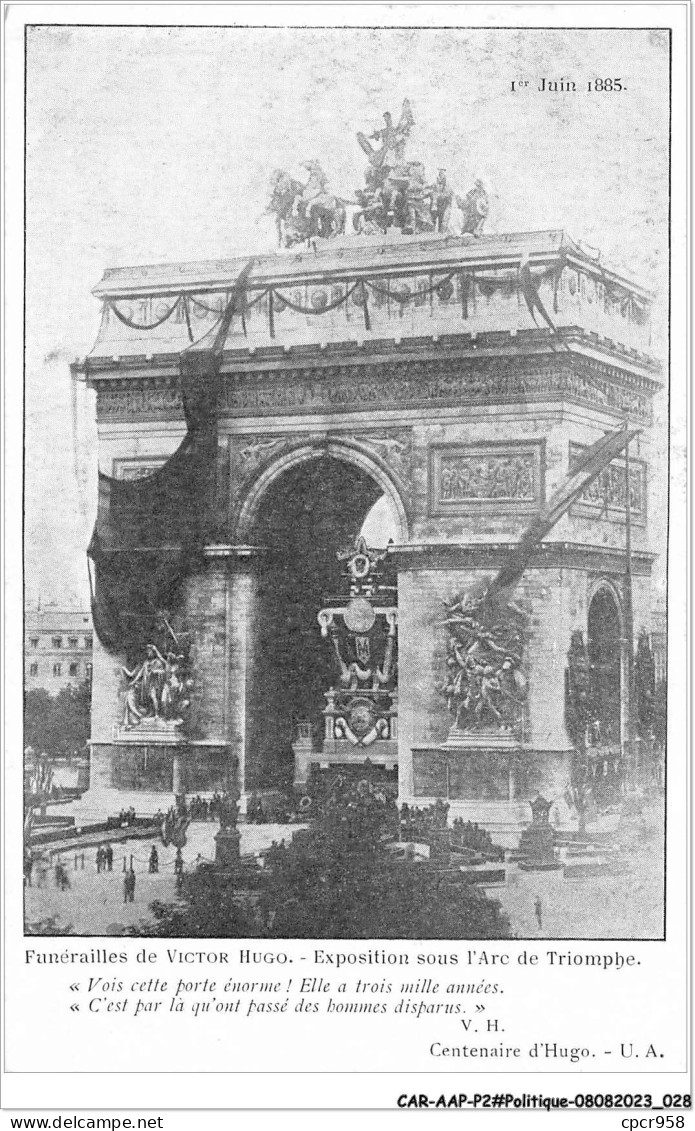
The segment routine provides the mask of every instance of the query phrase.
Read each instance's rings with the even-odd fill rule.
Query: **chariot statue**
[[[314,238],[329,238],[343,233],[345,229],[346,213],[345,203],[329,191],[327,178],[320,163],[316,160],[302,162],[302,168],[307,170],[309,177],[306,185],[281,168],[275,171],[271,183],[271,197],[266,211],[275,216],[279,247],[290,247]]]
[[[357,234],[384,234],[392,227],[406,234],[432,232],[480,237],[489,209],[489,198],[479,178],[465,195],[458,194],[450,184],[445,169],[440,169],[434,182],[429,182],[423,161],[406,157],[406,148],[415,120],[410,100],[404,99],[397,125],[388,111],[383,114],[384,125],[368,135],[358,131],[356,140],[368,160],[364,187],[356,189],[354,200],[343,199],[331,190],[321,163],[314,158],[301,163],[308,176],[305,182],[284,169],[277,169],[271,178],[270,197],[266,212],[274,215],[279,246],[288,248],[315,239],[328,239],[345,234],[347,205],[356,206],[352,214],[352,227]]]

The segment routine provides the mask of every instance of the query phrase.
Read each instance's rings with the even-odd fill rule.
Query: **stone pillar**
[[[230,786],[238,765],[238,784],[241,791],[241,808],[244,813],[251,768],[249,764],[251,699],[257,588],[256,565],[258,551],[251,547],[212,545],[204,550],[204,570],[190,578],[187,584],[186,616],[194,637],[193,661],[194,681],[192,728],[197,739],[225,747],[229,752]]]
[[[191,708],[190,729],[197,739],[224,743],[226,737],[226,676],[228,641],[227,619],[229,586],[227,563],[224,557],[209,557],[206,551],[203,568],[187,579],[184,620],[193,638],[191,657],[194,683]]]
[[[529,678],[526,744],[544,751],[566,751],[571,747],[564,724],[565,685],[565,672],[571,632],[566,607],[568,596],[568,583],[561,570],[556,569],[529,569],[515,592],[515,599],[523,598],[530,607],[529,635],[527,644],[526,663]]]
[[[525,728],[514,743],[509,736],[471,733],[458,746],[449,739],[453,721],[441,689],[446,679],[447,632],[443,622],[444,603],[494,573],[494,569],[418,568],[400,568],[398,580],[399,626],[399,800],[411,804],[430,804],[434,798],[448,796],[452,814],[478,821],[499,835],[521,829],[527,822],[526,796],[530,799],[541,793],[552,801],[560,799],[569,783],[572,753],[564,724],[564,673],[568,643],[563,576],[559,569],[528,570],[513,596],[528,612],[528,631],[523,670],[529,682]],[[510,759],[507,772],[500,777],[501,754]]]
[[[569,615],[571,588],[569,571],[560,568],[542,569],[531,568],[527,570],[515,592],[514,599],[523,601],[530,610],[525,669],[529,683],[527,707],[522,747],[519,757],[526,782],[526,794],[519,793],[517,780],[513,783],[519,800],[525,795],[531,801],[538,793],[553,801],[560,800],[570,784],[573,751],[565,726],[565,672],[571,633],[571,619]]]
[[[399,660],[398,679],[398,732],[399,800],[411,804],[417,793],[414,765],[413,749],[420,747],[436,748],[445,741],[453,719],[448,714],[444,697],[436,689],[444,679],[446,638],[440,623],[442,619],[442,592],[448,595],[450,588],[458,582],[444,571],[400,568],[398,574]]]
[[[180,751],[174,750],[172,762],[172,789],[177,805],[181,805],[185,802],[186,790],[186,782],[184,754]]]
[[[112,653],[106,650],[95,634],[92,657],[93,667],[91,713],[91,742],[102,743],[111,743],[113,736],[114,727],[122,722],[123,706],[123,695],[126,685],[121,667],[128,665],[125,653]]]
[[[82,796],[82,800],[86,805],[90,805],[97,809],[104,804],[112,803],[114,790],[112,784],[112,770],[113,748],[110,744],[90,743],[90,775],[89,788]]]
[[[516,801],[516,774],[514,760],[514,756],[510,757],[508,773],[509,785],[509,801]]]
[[[228,739],[231,755],[237,759],[240,812],[245,815],[248,798],[253,788],[253,763],[252,750],[254,734],[253,721],[254,668],[257,619],[257,587],[256,562],[247,558],[237,560],[231,573],[228,612],[229,646],[227,669]]]
[[[121,803],[119,793],[113,785],[112,775],[114,755],[113,739],[114,727],[122,721],[124,680],[121,666],[127,666],[125,654],[108,653],[95,634],[93,648],[93,665],[89,786],[80,799],[79,808],[91,819],[96,819],[119,809]]]

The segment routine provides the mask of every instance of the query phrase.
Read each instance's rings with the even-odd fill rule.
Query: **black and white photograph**
[[[244,17],[235,7],[175,5],[42,6],[15,31],[15,77],[23,83],[21,171],[24,210],[6,236],[22,253],[7,333],[21,338],[23,372],[11,372],[15,461],[11,484],[13,617],[22,639],[5,650],[12,727],[6,884],[13,890],[12,936],[22,979],[62,979],[67,1042],[50,1057],[57,1072],[91,1029],[110,1047],[131,1023],[153,1037],[138,1071],[159,1071],[158,1032],[197,1023],[185,1071],[222,1071],[211,1025],[236,1026],[240,1073],[259,1070],[260,1026],[270,1035],[262,1071],[277,1070],[279,1043],[302,1021],[286,1070],[343,1071],[334,1031],[364,1032],[370,1070],[469,1071],[462,1057],[498,1058],[480,1071],[663,1072],[682,1056],[680,1029],[658,1043],[684,974],[687,848],[685,534],[685,348],[682,190],[684,75],[671,6],[627,5],[622,15],[573,19],[568,5],[449,5],[436,20],[417,4],[385,8],[316,6]],[[126,994],[133,963],[170,965],[163,994]],[[411,1059],[379,1036],[403,1023],[416,1038]],[[40,965],[125,963],[124,970],[40,970]],[[665,980],[651,1018],[629,1012],[655,995],[657,965]],[[220,971],[173,964],[232,962],[223,991]],[[122,1038],[108,1070],[132,1070]],[[91,974],[127,978],[93,992]],[[611,1020],[596,1030],[600,1000]]]
[[[658,938],[663,935],[666,661],[669,33],[654,31],[137,28],[27,27],[28,354],[50,347],[27,371],[25,606],[25,903],[27,932],[278,938]],[[622,80],[578,74],[587,54],[605,77],[622,64]],[[65,78],[79,68],[85,81],[63,101]],[[165,69],[178,74],[176,88],[155,83]],[[639,119],[630,95],[640,73]]]

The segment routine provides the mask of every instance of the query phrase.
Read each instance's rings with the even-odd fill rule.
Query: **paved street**
[[[78,934],[100,935],[119,932],[121,926],[131,926],[151,922],[150,904],[154,899],[170,903],[177,897],[174,870],[175,849],[169,845],[166,849],[155,835],[151,839],[135,840],[116,846],[114,854],[113,872],[96,873],[96,847],[84,850],[84,870],[78,858],[78,869],[74,870],[74,852],[64,853],[61,858],[66,866],[71,886],[63,893],[56,888],[52,866],[48,872],[45,887],[37,887],[38,876],[35,868],[32,887],[25,888],[26,920],[28,924],[53,918],[59,926]],[[219,828],[217,822],[191,823],[183,853],[186,870],[192,868],[199,859],[213,860],[215,852],[214,837]],[[260,825],[240,825],[242,854],[259,852],[273,842],[288,839],[299,826]],[[123,881],[123,858],[129,867],[131,854],[136,875],[135,899],[132,904],[124,904]],[[152,876],[148,871],[148,859],[152,844],[157,844],[160,871]]]
[[[508,915],[515,935],[520,938],[660,938],[663,932],[663,876],[658,859],[641,856],[633,861],[633,870],[621,875],[608,875],[575,880],[564,878],[562,871],[536,872],[521,872],[516,865],[509,865],[507,886],[489,890],[490,897],[499,899]],[[541,927],[537,922],[534,906],[536,897],[541,899]]]
[[[510,919],[514,933],[518,938],[654,938],[662,936],[663,876],[658,837],[648,836],[624,857],[624,874],[606,874],[578,879],[568,878],[562,871],[526,872],[513,863],[508,864],[506,885],[490,888],[487,894],[501,902]],[[37,887],[37,872],[32,887],[26,889],[26,914],[28,923],[54,918],[57,924],[78,934],[98,935],[118,932],[121,927],[151,922],[149,906],[153,900],[172,901],[176,898],[173,847],[165,848],[154,838],[130,841],[116,846],[113,871],[96,874],[96,847],[86,848],[84,868],[74,869],[74,852],[63,854],[71,884],[69,891],[58,892],[51,868],[44,888]],[[298,826],[240,825],[242,853],[258,853],[274,841],[289,840]],[[183,855],[187,870],[200,859],[213,860],[216,822],[192,823]],[[123,902],[123,858],[129,865],[131,853],[136,874],[135,900],[131,905]],[[161,870],[155,876],[148,873],[148,857],[152,843],[157,843]],[[661,818],[660,809],[645,814],[650,828],[655,831]],[[541,925],[536,919],[535,902],[538,897],[541,903]]]
[[[617,867],[623,870],[614,875],[608,865],[602,874],[573,878],[570,874],[571,865],[592,865],[603,857],[567,856],[568,871],[524,872],[515,864],[508,864],[506,886],[488,891],[492,897],[499,899],[508,915],[515,935],[520,938],[660,938],[663,934],[664,880],[663,839],[664,815],[661,803],[645,807],[638,829],[634,829],[629,848],[618,854]],[[615,816],[600,817],[588,833],[601,841],[612,842],[620,837]],[[541,925],[537,921],[535,909],[536,897],[541,901]]]

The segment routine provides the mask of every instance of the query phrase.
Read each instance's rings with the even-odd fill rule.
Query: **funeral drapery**
[[[540,513],[525,531],[517,546],[511,551],[506,562],[492,581],[489,592],[493,593],[511,589],[519,582],[534,552],[549,532],[572,505],[579,500],[582,494],[615,457],[619,455],[641,430],[624,427],[606,434],[585,450],[572,470],[542,509]]]
[[[209,536],[214,492],[217,445],[217,415],[220,362],[224,345],[234,314],[243,315],[247,279],[253,264],[251,260],[239,275],[220,318],[207,335],[180,354],[180,380],[187,434],[179,447],[161,468],[145,478],[132,481],[116,479],[100,472],[97,517],[88,552],[92,565],[91,579],[93,620],[98,639],[108,650],[128,653],[140,650],[155,627],[161,611],[176,602],[179,586]]]

